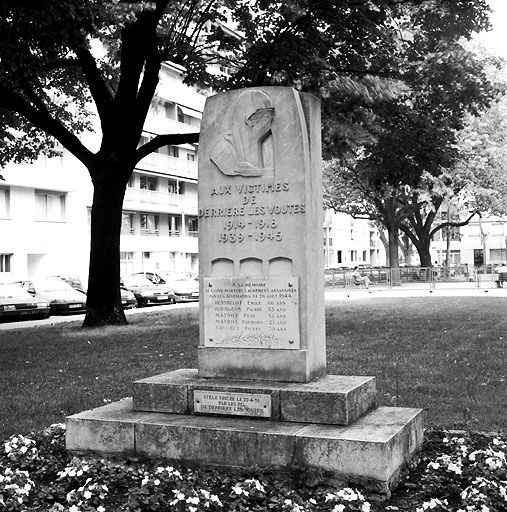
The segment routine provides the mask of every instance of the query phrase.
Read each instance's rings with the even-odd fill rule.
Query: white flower
[[[159,479],[155,479],[153,482],[154,485],[156,486],[160,485],[161,481]]]
[[[325,500],[326,502],[335,499],[335,495],[331,493],[327,493],[325,497]]]
[[[80,512],[79,508],[75,505],[73,505],[69,508],[69,512]]]
[[[145,476],[141,482],[142,487],[143,486],[148,485],[146,484],[150,481],[149,480],[148,476]]]
[[[105,512],[106,509],[101,505],[98,507],[97,508],[97,512]]]
[[[431,462],[429,463],[428,464],[428,468],[434,469],[436,469],[434,470],[439,469],[440,465],[438,462]]]
[[[218,496],[213,494],[213,495],[210,496],[210,501],[213,502],[217,503],[220,506],[222,506],[222,504]]]
[[[314,505],[317,504],[316,500],[312,498],[310,498],[309,501],[309,503],[314,504]]]
[[[200,489],[201,494],[203,495],[205,499],[209,499],[210,498],[210,494],[209,491],[208,491],[204,489]]]
[[[290,506],[291,504],[292,506],[292,500],[288,499],[285,499],[284,501],[284,505]]]
[[[447,470],[453,472],[458,475],[462,474],[462,470],[461,469],[458,465],[454,463],[450,463],[448,466]]]
[[[237,495],[243,495],[248,496],[249,494],[249,492],[245,490],[238,484],[236,484],[233,488],[232,486],[232,491]]]
[[[332,510],[332,512],[343,512],[345,508],[345,505],[341,504],[336,504]]]
[[[189,507],[189,512],[197,512],[197,508],[192,506]]]
[[[188,498],[187,498],[186,502],[189,503],[196,505],[200,504],[199,503],[199,498],[197,497],[190,497]]]
[[[84,499],[88,500],[89,499],[92,497],[92,493],[88,490],[86,490],[83,494]]]
[[[370,512],[371,506],[369,502],[364,502],[361,507],[361,511],[364,512]]]

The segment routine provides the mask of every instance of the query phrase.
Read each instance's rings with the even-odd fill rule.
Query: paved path
[[[445,283],[445,285],[437,285],[436,289],[430,290],[429,285],[415,285],[405,284],[401,287],[385,288],[372,286],[369,290],[355,288],[348,290],[341,288],[325,289],[325,302],[372,299],[379,299],[393,297],[421,297],[426,296],[430,297],[459,296],[469,297],[473,296],[480,297],[500,297],[507,298],[507,288],[491,288],[477,289],[472,284],[464,283]],[[83,321],[84,314],[78,315],[53,316],[44,320],[20,321],[0,324],[0,331],[14,329],[53,325],[64,322]],[[145,308],[139,308],[126,311],[127,317],[152,311],[177,310],[187,308],[198,308],[198,302],[171,304]]]

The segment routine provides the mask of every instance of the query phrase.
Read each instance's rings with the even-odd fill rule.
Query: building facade
[[[5,181],[0,181],[0,281],[41,277],[49,275],[72,275],[87,281],[89,254],[89,237],[93,188],[86,168],[66,151],[62,149],[62,156],[52,158],[42,157],[32,164],[11,165],[1,171]],[[130,179],[125,196],[120,248],[122,274],[149,269],[172,270],[184,272],[198,272],[197,219],[197,151],[194,145],[164,147],[140,161]],[[147,118],[141,143],[160,133],[198,132],[205,96],[196,89],[182,84],[183,68],[164,63],[158,91]],[[89,145],[96,143],[90,135]]]

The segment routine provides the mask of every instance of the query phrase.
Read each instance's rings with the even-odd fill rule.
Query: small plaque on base
[[[205,414],[213,414],[234,415],[256,417],[271,417],[271,396],[268,394],[260,394],[199,390],[194,390],[194,412]]]

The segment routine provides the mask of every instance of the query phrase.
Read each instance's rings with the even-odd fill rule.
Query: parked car
[[[189,277],[187,274],[183,273],[163,271],[155,271],[153,272],[140,272],[136,275],[142,275],[156,285],[169,286],[173,291],[176,302],[180,302],[199,301],[199,288],[198,279]]]
[[[66,275],[58,275],[54,277],[56,277],[60,278],[68,284],[73,288],[83,293],[87,293],[79,277],[75,277]]]
[[[125,287],[120,285],[121,301],[122,305],[124,309],[129,309],[136,308],[138,304],[138,302],[134,293],[130,291]]]
[[[32,291],[49,301],[51,314],[81,313],[85,311],[86,305],[86,295],[78,291],[60,278],[56,277],[49,277],[47,278],[24,282],[24,286],[30,291]]]
[[[50,307],[48,301],[38,296],[33,296],[17,284],[0,284],[0,322],[13,319],[39,319],[48,318],[50,314]]]
[[[176,303],[176,298],[173,292],[169,287],[159,286],[156,285],[142,275],[134,274],[122,278],[121,283],[125,288],[134,294],[139,307],[143,307],[151,304]]]

